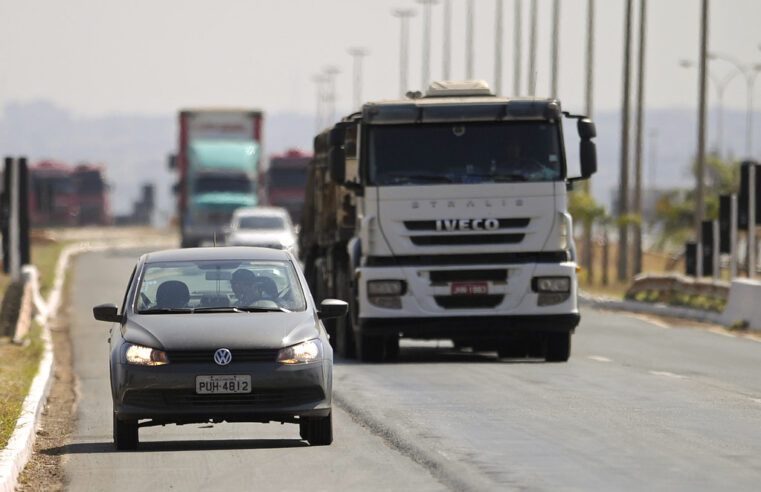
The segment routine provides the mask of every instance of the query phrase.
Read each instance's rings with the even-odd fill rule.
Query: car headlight
[[[163,351],[139,345],[129,344],[126,353],[126,359],[127,363],[135,365],[154,366],[163,365],[169,363],[167,354]]]
[[[277,361],[284,364],[296,364],[314,362],[322,359],[322,346],[320,340],[316,339],[303,342],[299,344],[281,349],[278,354]]]

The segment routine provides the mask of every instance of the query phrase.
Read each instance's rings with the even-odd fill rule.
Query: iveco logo
[[[436,231],[447,231],[488,230],[490,231],[499,229],[499,220],[494,218],[488,219],[443,219],[436,220]]]
[[[231,362],[232,356],[231,352],[226,348],[219,348],[214,354],[214,360],[218,365],[223,366],[228,364]]]

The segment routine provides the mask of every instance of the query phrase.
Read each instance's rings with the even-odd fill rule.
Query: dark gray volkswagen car
[[[110,334],[110,374],[113,403],[113,436],[116,449],[135,449],[138,444],[138,429],[143,426],[213,422],[286,422],[299,424],[301,438],[313,445],[329,445],[332,441],[332,351],[321,319],[346,315],[347,305],[343,301],[326,299],[319,306],[315,305],[297,261],[289,252],[262,248],[228,247],[224,248],[197,248],[154,252],[141,256],[133,272],[121,308],[113,304],[103,304],[93,308],[95,319],[113,322]]]

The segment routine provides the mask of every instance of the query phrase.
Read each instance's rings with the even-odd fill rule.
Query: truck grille
[[[445,234],[434,236],[410,236],[412,243],[418,246],[458,245],[502,244],[513,244],[521,242],[526,234],[517,234],[483,234],[461,235],[453,235]]]
[[[428,272],[431,283],[443,283],[469,281],[506,281],[508,276],[508,271],[505,269],[496,269],[492,270],[437,270]]]
[[[489,294],[485,295],[453,295],[434,296],[435,302],[441,307],[445,309],[461,309],[484,308],[493,308],[500,304],[504,298],[504,294]]]
[[[436,220],[418,220],[416,221],[404,221],[404,225],[408,231],[436,231]],[[516,228],[524,228],[528,226],[530,222],[530,218],[503,218],[499,219],[499,229]]]

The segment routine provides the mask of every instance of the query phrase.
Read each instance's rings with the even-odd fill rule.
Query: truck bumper
[[[407,338],[429,339],[436,338],[474,338],[497,339],[532,333],[540,334],[553,333],[573,333],[580,320],[578,312],[568,314],[540,315],[492,316],[467,317],[403,318],[361,318],[359,332],[365,335],[400,335]]]

